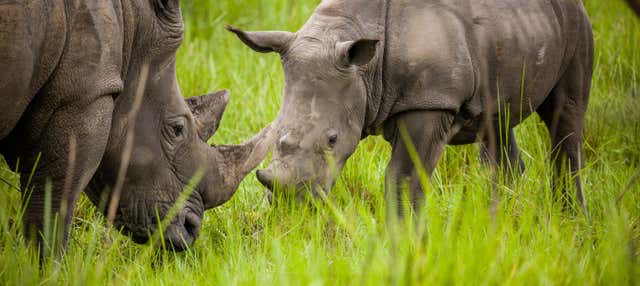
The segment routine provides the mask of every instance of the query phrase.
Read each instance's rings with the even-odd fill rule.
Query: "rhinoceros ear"
[[[236,35],[243,43],[255,51],[263,53],[274,52],[280,53],[286,50],[287,45],[294,37],[294,33],[283,31],[269,31],[247,32],[228,25],[225,28]]]
[[[369,63],[373,59],[376,54],[379,40],[373,39],[360,39],[362,40],[352,41],[340,42],[336,44],[336,51],[341,62],[346,65],[350,65],[363,66]]]
[[[225,109],[230,98],[230,94],[228,90],[222,90],[217,92],[210,94],[188,98],[185,100],[191,111],[195,119],[199,137],[206,142],[215,132],[219,126]]]

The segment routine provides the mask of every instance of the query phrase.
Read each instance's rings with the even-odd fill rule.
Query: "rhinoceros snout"
[[[178,216],[177,221],[168,226],[164,233],[164,239],[166,247],[173,249],[175,251],[185,251],[193,243],[199,234],[202,222],[199,216],[190,211],[182,210]]]

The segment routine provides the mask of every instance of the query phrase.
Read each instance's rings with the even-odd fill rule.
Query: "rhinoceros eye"
[[[337,143],[338,139],[338,135],[334,133],[335,134],[330,134],[328,137],[328,147],[330,148],[334,148]]]
[[[176,139],[180,139],[184,137],[186,129],[185,125],[187,121],[183,118],[181,117],[170,120],[168,123],[167,130],[170,135],[169,137],[170,137],[175,140]]]
[[[183,135],[184,126],[182,125],[175,125],[174,127],[173,125],[174,134],[177,138],[178,137]]]

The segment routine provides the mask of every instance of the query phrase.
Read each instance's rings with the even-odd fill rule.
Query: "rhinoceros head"
[[[283,103],[273,127],[278,135],[272,162],[267,169],[258,171],[257,175],[260,182],[272,191],[274,188],[300,191],[304,189],[311,189],[313,193],[330,190],[345,162],[354,151],[361,138],[364,125],[367,100],[367,88],[365,82],[365,70],[377,53],[378,41],[357,37],[357,32],[334,33],[336,27],[331,27],[331,21],[313,20],[296,33],[277,31],[247,32],[231,27],[226,28],[237,35],[241,41],[254,50],[260,52],[276,52],[280,54],[285,76]]]
[[[130,1],[130,17],[125,35],[131,35],[130,41],[125,40],[125,74],[123,91],[115,96],[115,104],[109,141],[103,159],[87,193],[92,201],[98,205],[107,200],[105,212],[115,214],[114,223],[139,243],[145,243],[177,201],[195,174],[203,172],[202,177],[168,226],[164,230],[164,241],[176,250],[185,250],[198,236],[204,211],[227,201],[234,193],[242,178],[262,160],[270,150],[267,138],[269,128],[243,145],[235,146],[210,146],[206,143],[218,127],[229,98],[227,90],[203,96],[184,99],[177,82],[175,64],[176,52],[182,40],[182,20],[180,15],[179,0]]]

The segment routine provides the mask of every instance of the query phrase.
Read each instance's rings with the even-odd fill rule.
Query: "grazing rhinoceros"
[[[408,183],[414,205],[424,194],[401,131],[405,129],[427,171],[432,172],[446,144],[466,144],[483,141],[485,158],[495,164],[520,167],[521,163],[512,128],[534,112],[538,113],[549,129],[558,160],[566,158],[575,177],[579,202],[583,200],[577,173],[582,165],[581,147],[583,124],[591,83],[593,55],[593,38],[589,19],[581,2],[573,0],[457,0],[447,1],[405,0],[324,0],[305,25],[296,33],[281,31],[247,32],[228,26],[246,45],[258,52],[276,52],[280,54],[285,75],[283,102],[274,126],[279,135],[271,166],[257,173],[258,179],[272,190],[276,181],[279,186],[297,187],[307,185],[327,191],[332,187],[339,172],[362,138],[381,133],[392,146],[392,156],[386,174],[386,191],[398,190],[401,184]]]
[[[45,212],[45,185],[49,179],[52,187],[51,214],[61,216],[65,228],[63,239],[66,243],[73,207],[83,189],[94,204],[99,205],[111,196],[109,191],[122,187],[119,201],[109,201],[116,226],[121,228],[137,242],[145,242],[180,195],[192,176],[202,169],[203,177],[164,232],[164,240],[177,251],[187,248],[198,235],[204,211],[227,201],[233,194],[242,178],[267,155],[269,147],[268,128],[243,145],[212,147],[206,143],[218,126],[229,97],[226,91],[185,100],[180,92],[175,72],[175,54],[182,41],[183,25],[179,0],[71,1],[56,0],[52,1],[4,1],[0,4],[0,152],[11,166],[20,165],[22,188],[30,186],[31,192],[23,191],[27,210],[23,218],[26,232],[43,231]],[[37,163],[36,172],[28,185],[30,170]]]

